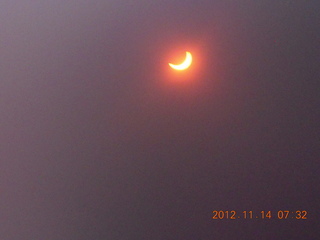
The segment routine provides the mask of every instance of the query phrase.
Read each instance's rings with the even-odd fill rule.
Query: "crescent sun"
[[[170,63],[168,63],[170,67],[176,70],[184,70],[188,68],[189,68],[192,63],[192,54],[190,52],[186,52],[186,57],[185,59],[181,64],[177,65]]]

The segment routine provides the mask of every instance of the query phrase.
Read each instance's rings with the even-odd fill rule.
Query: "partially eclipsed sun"
[[[192,56],[190,52],[186,52],[186,56],[185,60],[181,64],[177,65],[170,63],[168,63],[170,67],[176,70],[180,70],[178,71],[184,70],[188,68],[189,68],[192,63]]]

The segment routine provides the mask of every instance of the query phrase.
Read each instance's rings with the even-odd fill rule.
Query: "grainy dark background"
[[[255,0],[179,1],[59,0],[35,1],[1,0],[0,6],[0,240],[84,240],[88,239],[125,240],[153,239],[157,240],[262,239],[316,240],[319,236],[320,204],[319,198],[320,180],[320,69],[320,1]],[[262,211],[295,210],[308,210],[307,220],[260,220],[211,220],[213,210]],[[188,46],[194,49],[196,71],[173,76],[166,64],[175,50],[184,52]]]

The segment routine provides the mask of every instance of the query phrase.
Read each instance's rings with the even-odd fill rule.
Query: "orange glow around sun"
[[[200,47],[196,44],[192,45],[188,44],[189,45],[172,46],[176,49],[173,49],[167,52],[165,58],[166,61],[164,66],[163,64],[163,70],[165,83],[170,85],[174,85],[178,84],[178,86],[185,85],[192,85],[197,84],[201,81],[204,68],[203,69],[204,57],[205,59],[203,52]]]

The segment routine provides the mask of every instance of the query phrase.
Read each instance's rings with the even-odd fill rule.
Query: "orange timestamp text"
[[[308,212],[305,210],[300,210],[292,211],[288,210],[268,211],[237,211],[233,210],[229,211],[218,210],[214,210],[213,212],[212,210],[212,219],[229,219],[233,220],[240,219],[291,219],[306,220]]]

